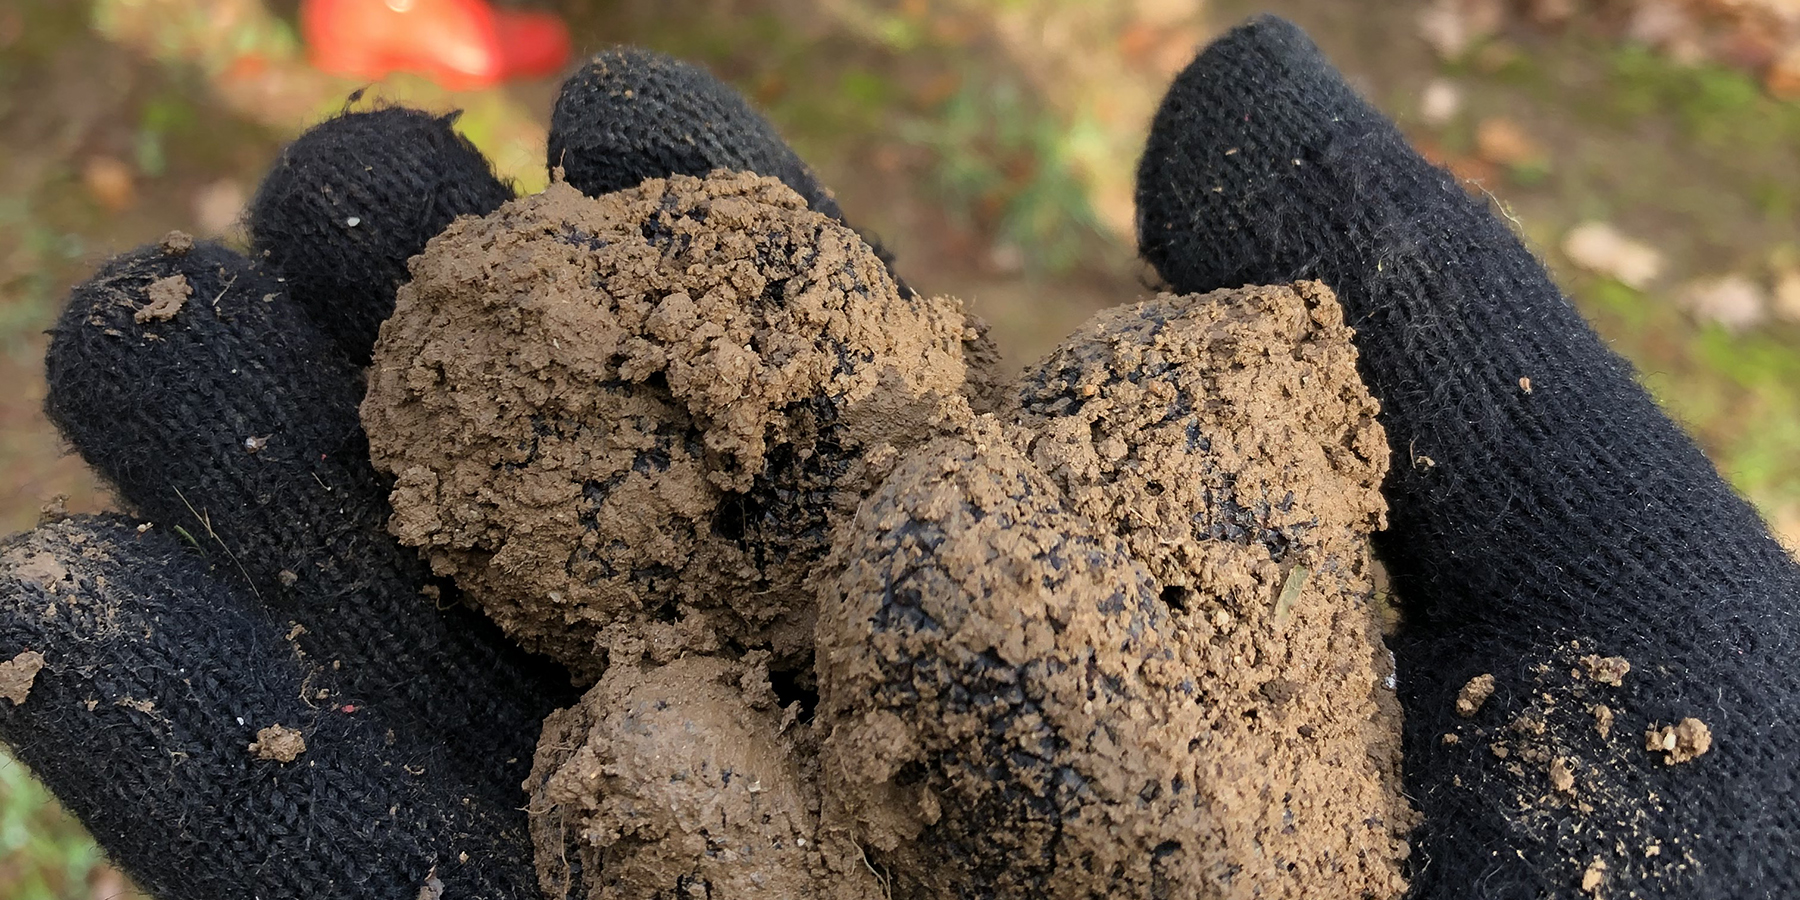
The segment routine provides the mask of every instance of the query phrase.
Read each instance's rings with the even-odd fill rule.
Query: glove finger
[[[779,178],[805,200],[810,208],[841,222],[845,219],[833,195],[763,117],[753,110],[742,96],[701,68],[653,51],[622,46],[599,53],[564,83],[553,110],[548,145],[549,169],[561,169],[565,181],[590,197],[634,187],[645,180],[679,174],[699,177],[721,168]]]
[[[46,361],[49,417],[126,502],[164,529],[182,528],[212,560],[218,575],[243,585],[277,615],[305,626],[297,642],[311,657],[340,665],[346,694],[422,736],[449,735],[454,760],[499,804],[517,804],[541,717],[575,697],[563,671],[507,642],[490,620],[460,603],[451,587],[433,584],[419,558],[386,533],[386,488],[372,469],[357,410],[362,388],[359,375],[281,294],[280,286],[241,257],[217,245],[171,240],[116,259],[74,291],[54,330]]]
[[[291,628],[235,596],[236,589],[208,575],[206,561],[163,525],[141,530],[124,516],[65,519],[0,543],[0,660],[0,736],[91,831],[114,860],[149,892],[165,900],[220,900],[224,898],[415,897],[435,877],[447,896],[526,898],[535,896],[523,814],[470,797],[442,762],[443,751],[396,732],[380,711],[349,702],[340,670],[283,636]]]
[[[315,126],[285,148],[264,179],[250,205],[248,219],[252,247],[284,282],[288,293],[354,364],[367,365],[380,325],[392,312],[395,289],[408,278],[407,261],[459,215],[486,215],[514,196],[513,188],[496,177],[489,161],[452,127],[457,114],[439,116],[412,109],[394,107],[361,112],[348,112]]]
[[[778,178],[802,197],[812,209],[849,225],[834,197],[767,120],[753,110],[742,96],[700,67],[645,49],[622,47],[599,53],[565,82],[554,107],[548,143],[548,167],[581,192],[592,197],[637,186],[644,180],[680,174],[700,177],[720,168]],[[963,352],[971,368],[969,392],[978,409],[990,408],[999,398],[999,352],[988,335],[986,322],[969,314]],[[862,234],[906,297],[914,293],[896,271],[892,255],[871,235]]]
[[[1425,814],[1415,883],[1421,896],[1540,896],[1584,888],[1610,896],[1781,896],[1800,892],[1800,848],[1791,839],[1800,793],[1790,762],[1800,753],[1800,679],[1791,663],[1800,646],[1800,571],[1687,437],[1657,409],[1626,363],[1606,348],[1505,224],[1409,148],[1397,129],[1357,95],[1296,27],[1262,18],[1221,38],[1176,80],[1158,115],[1139,173],[1140,249],[1179,291],[1320,277],[1338,291],[1395,456],[1386,488],[1392,527],[1376,541],[1408,613],[1396,649],[1406,732],[1406,782]]]

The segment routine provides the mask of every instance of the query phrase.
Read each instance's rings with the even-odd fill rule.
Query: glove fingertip
[[[844,217],[834,197],[764,117],[755,112],[742,96],[701,67],[656,52],[632,47],[617,47],[597,54],[564,84],[553,111],[547,161],[552,172],[560,168],[565,181],[590,197],[630,188],[648,179],[680,174],[699,177],[721,168],[776,177],[800,194],[814,210],[842,221]]]
[[[1391,126],[1359,97],[1302,29],[1279,16],[1259,15],[1210,43],[1173,81],[1159,107],[1137,171],[1136,197],[1139,252],[1181,293],[1201,293],[1251,284],[1280,283],[1318,276],[1316,254],[1281,255],[1271,251],[1270,230],[1281,231],[1285,245],[1305,242],[1275,219],[1284,197],[1301,192],[1297,184],[1315,179],[1319,153],[1344,143],[1332,135],[1383,131],[1379,146],[1350,150],[1354,153],[1394,153]]]
[[[497,176],[487,158],[453,127],[457,114],[438,115],[402,106],[345,113],[314,126],[282,151],[253,198],[248,215],[252,243],[284,280],[291,296],[332,339],[346,358],[359,365],[367,364],[381,322],[392,312],[396,288],[408,279],[407,261],[457,216],[487,214],[514,196],[514,190]]]

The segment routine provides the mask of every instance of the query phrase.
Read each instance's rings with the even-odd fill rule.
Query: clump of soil
[[[1689,717],[1672,726],[1653,726],[1646,731],[1646,750],[1665,754],[1664,761],[1666,765],[1675,765],[1691,761],[1711,750],[1712,736],[1710,729],[1700,719]]]
[[[1067,494],[1071,508],[1113,532],[1156,579],[1206,718],[1196,751],[1212,759],[1253,760],[1217,789],[1220,815],[1254,824],[1255,841],[1236,845],[1247,871],[1263,868],[1270,893],[1336,884],[1349,896],[1393,882],[1416,814],[1400,795],[1399,707],[1391,686],[1392,662],[1381,640],[1367,537],[1386,524],[1380,488],[1390,453],[1372,400],[1356,371],[1357,355],[1336,298],[1323,283],[1305,282],[1147,301],[1102,312],[1025,375],[1019,399],[1029,455]],[[1295,867],[1284,877],[1270,858]]]
[[[1503,809],[1520,838],[1556,850],[1561,869],[1545,876],[1595,896],[1609,896],[1609,883],[1662,884],[1675,891],[1695,864],[1684,841],[1692,822],[1645,780],[1646,763],[1673,765],[1691,760],[1711,748],[1711,732],[1700,720],[1689,717],[1672,726],[1656,724],[1635,708],[1643,696],[1624,684],[1633,665],[1625,657],[1602,655],[1592,641],[1578,638],[1559,645],[1547,658],[1522,667],[1518,681],[1504,695],[1507,702],[1489,701],[1471,719],[1444,736],[1443,745],[1464,756],[1452,789],[1470,791]]]
[[[1496,690],[1496,678],[1490,673],[1484,673],[1473,678],[1461,688],[1455,702],[1455,710],[1462,718],[1474,718]]]
[[[1399,793],[1399,730],[1374,608],[1366,539],[1384,515],[1378,488],[1388,454],[1334,298],[1319,284],[1161,299],[1102,313],[1026,376],[1012,429],[984,421],[911,455],[841,532],[822,581],[818,649],[827,809],[895,880],[895,896],[1392,897],[1405,890],[1398,868],[1415,815]]]
[[[248,745],[248,751],[257,759],[273,761],[286,764],[293,762],[307,749],[303,735],[297,730],[277,724],[258,729],[256,740]]]
[[[179,273],[151,282],[146,291],[149,302],[134,313],[134,321],[140,325],[155,321],[167,321],[175,316],[192,293],[192,287],[183,274]]]
[[[377,346],[363,416],[376,466],[395,475],[393,532],[423,550],[437,573],[451,575],[516,639],[593,681],[604,670],[603,632],[668,626],[684,648],[770,647],[789,664],[809,655],[813,606],[802,580],[826,550],[832,525],[861,499],[904,449],[934,432],[942,420],[966,417],[963,311],[955,300],[902,297],[880,261],[853,231],[816,212],[774,178],[717,173],[704,179],[676,176],[591,200],[563,184],[453,225],[417,257]]]
[[[603,900],[698,896],[794,898],[879,896],[868,868],[859,860],[829,858],[817,838],[819,799],[804,729],[796,725],[797,708],[781,708],[764,672],[756,666],[712,657],[688,657],[662,666],[616,663],[578,705],[552,714],[546,721],[530,780],[533,837],[541,887],[547,896]]]
[[[8,700],[15,706],[23,704],[27,699],[36,677],[45,665],[45,659],[42,654],[36,651],[27,650],[19,653],[9,660],[0,663],[0,696]]]
[[[825,568],[840,575],[823,590],[819,623],[820,725],[826,735],[821,765],[833,803],[831,813],[896,881],[898,897],[1148,896],[1152,883],[1191,884],[1223,842],[1227,826],[1195,802],[1199,786],[1185,747],[1201,725],[1196,705],[1185,698],[1198,689],[1177,663],[1154,582],[1117,541],[1068,509],[1056,487],[987,423],[965,438],[947,438],[910,457],[857,514]]]
[[[1629,661],[1621,657],[1603,657],[1596,654],[1589,654],[1581,658],[1580,663],[1587,676],[1599,683],[1614,686],[1622,686],[1624,677],[1632,670]]]
[[[1316,283],[1160,299],[1100,314],[999,401],[990,383],[969,384],[969,326],[956,302],[902,296],[862,240],[771,179],[721,174],[659,181],[593,200],[561,185],[452,226],[419,256],[377,347],[363,414],[377,465],[395,476],[393,527],[528,647],[554,655],[594,684],[580,704],[547,719],[527,788],[541,885],[550,895],[600,900],[662,896],[890,897],[1398,897],[1412,811],[1399,794],[1398,712],[1374,603],[1366,538],[1385,515],[1378,489],[1388,452],[1333,296]],[[1001,414],[972,414],[968,392]]]

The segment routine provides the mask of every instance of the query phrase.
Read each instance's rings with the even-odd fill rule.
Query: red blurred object
[[[397,70],[428,75],[446,88],[461,90],[488,87],[513,78],[550,76],[560,70],[571,55],[570,37],[563,21],[549,13],[495,9],[485,0],[303,0],[300,11],[301,31],[314,66],[331,73],[375,80]]]

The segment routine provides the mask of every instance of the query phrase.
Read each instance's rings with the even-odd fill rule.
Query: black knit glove
[[[255,260],[175,236],[115,261],[75,292],[51,346],[49,411],[67,436],[142,518],[86,517],[50,524],[0,549],[0,690],[0,734],[93,831],[122,867],[161,898],[533,896],[523,781],[544,714],[574,702],[566,674],[519,651],[387,534],[387,485],[372,470],[356,410],[369,351],[412,257],[456,215],[489,213],[511,195],[444,120],[392,109],[333,119],[289,148],[251,210]],[[1633,383],[1502,225],[1411,152],[1286,23],[1263,20],[1225,37],[1179,79],[1156,124],[1139,188],[1144,254],[1183,292],[1318,277],[1340,291],[1397,457],[1387,488],[1394,526],[1381,545],[1408,611],[1398,648],[1408,784],[1427,821],[1415,840],[1411,878],[1420,897],[1785,896],[1795,889],[1793,677],[1782,675],[1798,575],[1750,512]],[[607,54],[567,86],[553,122],[550,160],[578,190],[595,195],[657,176],[732,168],[777,175],[819,211],[837,216],[828,194],[735,94],[656,56]],[[1010,788],[947,819],[1005,813],[1045,828],[1081,812]],[[1057,841],[1044,831],[1049,856],[972,870],[976,885],[1057,885]],[[1711,727],[1712,749],[1700,757],[1691,726],[1646,752],[1645,731],[1693,717]],[[1455,715],[1458,691],[1479,674],[1495,675],[1496,692],[1468,719]],[[938,626],[888,599],[892,633],[930,636]],[[1041,483],[1022,477],[1023,498],[999,497],[996,508],[1043,506]],[[1129,621],[1132,645],[1162,619],[1146,606]],[[999,681],[984,695],[1038,713]],[[1104,673],[1099,705],[1110,710],[1121,676]],[[1040,761],[1013,759],[989,771],[1034,773]],[[1008,669],[979,658],[976,677],[1006,677]],[[904,496],[884,500],[916,517],[926,505]],[[1158,596],[1142,578],[1121,594]]]
[[[49,417],[135,515],[80,516],[50,523],[0,544],[0,690],[0,735],[139,884],[160,898],[438,897],[537,897],[522,787],[545,714],[580,696],[561,667],[523,652],[387,532],[389,485],[373,470],[358,414],[370,350],[412,256],[458,215],[489,213],[514,195],[446,119],[400,108],[346,114],[317,126],[284,151],[250,209],[251,257],[176,234],[112,261],[74,292],[55,327],[47,361]],[[652,54],[603,54],[568,83],[553,120],[550,165],[592,195],[660,176],[732,167],[777,175],[827,213],[838,214],[827,192],[735,93],[697,70]]]
[[[1226,34],[1179,77],[1160,109],[1138,176],[1140,250],[1179,291],[1318,277],[1338,291],[1395,456],[1386,482],[1391,527],[1376,538],[1406,616],[1395,647],[1405,723],[1405,780],[1426,821],[1414,839],[1414,893],[1431,898],[1644,897],[1767,898],[1800,896],[1800,570],[1703,456],[1635,381],[1629,365],[1605,347],[1508,228],[1449,175],[1420,159],[1388,121],[1356,95],[1295,26],[1265,17]],[[1469,719],[1455,713],[1459,693],[1475,677],[1492,674],[1494,695]],[[1710,750],[1697,758],[1698,728],[1666,729],[1692,717],[1710,730]]]

